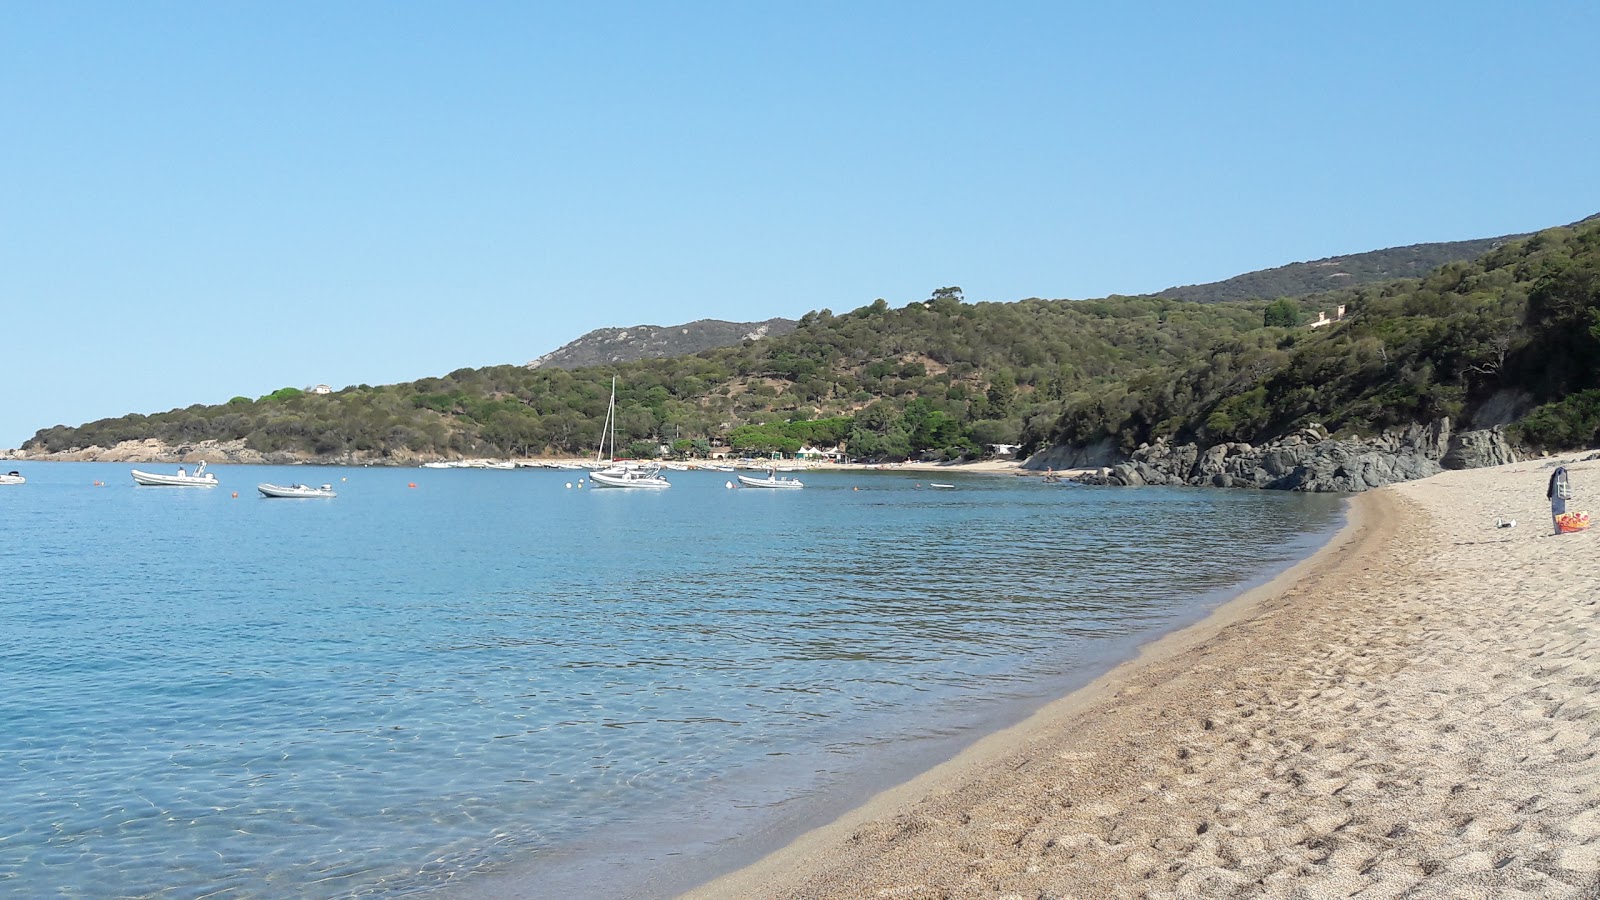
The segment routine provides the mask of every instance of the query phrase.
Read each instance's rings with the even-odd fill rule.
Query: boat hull
[[[200,476],[188,475],[173,475],[143,472],[135,469],[131,474],[136,483],[143,486],[215,487],[218,483],[216,477],[210,474]]]
[[[617,475],[600,472],[590,472],[590,484],[596,487],[645,489],[663,489],[672,486],[665,479],[657,476],[634,473]]]
[[[335,492],[329,488],[320,489],[297,485],[293,486],[280,486],[267,483],[258,484],[258,490],[264,497],[271,498],[302,499],[333,498],[337,496]]]
[[[26,483],[26,477],[19,475],[0,475],[0,485],[18,485]]]
[[[804,488],[804,483],[794,479],[763,479],[740,475],[737,480],[745,487],[771,489],[785,489],[792,490]]]

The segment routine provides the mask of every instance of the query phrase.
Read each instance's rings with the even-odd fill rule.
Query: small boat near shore
[[[267,483],[258,484],[258,490],[265,498],[333,498],[337,496],[331,484],[324,484],[319,487],[314,487],[302,484],[295,484],[283,486]]]
[[[590,472],[589,477],[591,486],[621,488],[666,488],[672,485],[661,475],[658,467],[638,467],[623,465]]]
[[[177,474],[153,473],[134,469],[130,473],[137,484],[143,486],[184,486],[213,487],[219,484],[215,475],[205,472],[206,463],[201,462],[193,474],[188,474],[183,467],[179,467]]]
[[[17,471],[13,470],[4,474],[0,474],[0,485],[14,485],[26,483],[26,478]]]
[[[773,489],[800,489],[804,487],[804,483],[796,478],[788,477],[779,478],[775,471],[771,471],[766,478],[758,478],[742,475],[736,476],[740,484],[745,487]]]
[[[589,475],[590,485],[596,487],[646,489],[663,489],[672,486],[660,473],[662,468],[658,465],[642,464],[630,462],[615,462],[609,466],[603,462],[608,443],[613,457],[616,453],[616,380],[613,376],[611,394],[607,414],[601,430],[600,444],[596,454],[594,466],[599,467],[592,470]]]

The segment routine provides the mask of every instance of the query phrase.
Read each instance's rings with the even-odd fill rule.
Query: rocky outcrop
[[[605,328],[592,331],[565,345],[526,364],[527,368],[556,368],[567,369],[648,359],[682,356],[720,347],[735,346],[745,341],[781,336],[793,332],[798,324],[795,320],[774,318],[761,322],[733,322],[705,319],[674,326],[638,325],[628,328]]]
[[[1020,467],[1030,471],[1061,470],[1100,468],[1117,463],[1123,456],[1118,450],[1114,442],[1108,438],[1086,445],[1056,445],[1034,453]]]
[[[1259,446],[1243,443],[1223,443],[1201,450],[1194,444],[1173,445],[1163,440],[1137,449],[1126,461],[1075,479],[1090,484],[1128,485],[1178,485],[1255,488],[1317,492],[1356,492],[1433,475],[1445,468],[1467,468],[1496,465],[1517,461],[1501,428],[1453,434],[1448,418],[1426,425],[1415,425],[1372,438],[1335,440],[1318,424]]]
[[[204,441],[188,444],[174,445],[155,439],[123,441],[109,448],[96,446],[50,453],[24,449],[11,451],[15,460],[195,464],[203,461],[214,464],[264,464],[281,465],[304,464],[339,465],[412,465],[435,458],[431,455],[424,457],[405,451],[388,455],[352,452],[318,455],[295,451],[262,452],[245,446],[245,441]]]
[[[1503,425],[1488,429],[1464,432],[1452,437],[1450,447],[1440,461],[1442,468],[1453,470],[1494,466],[1515,462],[1517,458],[1505,436]]]

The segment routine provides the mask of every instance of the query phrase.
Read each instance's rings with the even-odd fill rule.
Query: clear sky
[[[41,427],[264,394],[282,386],[402,382],[467,366],[525,362],[594,328],[715,318],[751,320],[922,299],[939,286],[960,285],[970,301],[1089,297],[1150,291],[1338,253],[1534,230],[1600,212],[1600,117],[1593,72],[1600,3],[1171,3],[968,2],[490,3],[49,3],[0,3],[0,447],[17,446]]]

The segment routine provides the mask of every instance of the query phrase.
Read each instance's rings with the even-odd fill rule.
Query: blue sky
[[[1600,7],[1578,3],[1123,4],[975,3],[22,3],[0,4],[0,345],[6,392],[0,407],[0,447],[19,445],[41,427],[264,394],[282,386],[400,382],[469,366],[525,362],[593,328],[714,318],[747,320],[926,298],[935,287],[961,285],[969,301],[1139,293],[1337,253],[1538,229],[1600,212],[1592,59]]]

